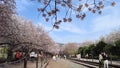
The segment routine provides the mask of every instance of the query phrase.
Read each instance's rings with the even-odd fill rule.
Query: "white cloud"
[[[113,6],[113,8],[109,6],[105,8],[103,12],[105,13],[105,14],[99,17],[93,19],[93,22],[91,27],[92,27],[94,32],[97,32],[109,30],[113,29],[118,28],[120,27],[120,18],[119,20],[120,16],[120,12],[119,14],[120,9],[117,7],[114,8]]]
[[[48,26],[50,25],[45,25],[45,24],[38,22],[40,23],[35,24],[41,26],[42,26],[46,32],[59,32],[63,30],[60,29],[53,29],[53,26],[52,25]]]
[[[65,24],[61,26],[60,27],[61,30],[64,31],[65,31],[77,34],[82,34],[87,32],[83,29],[80,29],[82,28],[75,26],[77,25],[72,24],[68,23],[70,24]]]
[[[21,12],[27,8],[27,6],[32,5],[30,4],[34,4],[28,0],[16,0],[16,3],[17,11]]]
[[[86,33],[86,30],[82,29],[79,27],[73,24],[68,23],[70,24],[63,23],[65,24],[60,25],[60,28],[58,29],[53,29],[52,32],[65,32],[63,31],[72,33],[77,34],[82,34]],[[38,25],[42,25],[46,31],[50,31],[51,30],[53,26],[51,24],[51,26],[40,23],[38,23]]]
[[[53,32],[50,32],[49,34],[51,38],[52,36],[52,40],[53,38],[55,42],[58,42],[63,43],[68,41],[64,39],[64,36],[62,36],[62,37],[58,35]]]

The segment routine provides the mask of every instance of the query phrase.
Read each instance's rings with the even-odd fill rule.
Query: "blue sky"
[[[109,33],[119,28],[120,28],[120,2],[119,0],[115,0],[116,2],[117,3],[115,7],[111,7],[110,5],[106,5],[106,6],[103,10],[103,11],[102,15],[94,14],[93,14],[89,12],[85,9],[84,11],[87,13],[87,17],[82,21],[78,19],[74,18],[73,17],[73,21],[70,23],[63,23],[60,25],[60,29],[56,30],[55,28],[53,31],[49,32],[50,38],[51,36],[53,40],[59,43],[65,43],[72,42],[81,43],[87,41],[94,41],[99,39],[100,37],[108,35]],[[48,31],[52,29],[52,27],[51,23],[49,23],[45,22],[41,16],[39,16],[39,12],[37,12],[37,8],[42,5],[40,5],[40,4],[34,1],[32,2],[29,0],[16,0],[16,4],[17,8],[16,8],[18,15],[29,20],[34,21],[32,22],[36,25],[41,25],[46,29],[44,30]],[[63,16],[61,12],[59,17],[62,17]],[[72,15],[74,16],[74,12]]]

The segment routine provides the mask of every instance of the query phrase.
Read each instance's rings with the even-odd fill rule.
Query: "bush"
[[[109,57],[111,58],[109,59],[116,60],[120,61],[120,57],[115,55],[113,55]]]

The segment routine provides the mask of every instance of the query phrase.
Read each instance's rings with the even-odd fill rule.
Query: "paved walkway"
[[[71,62],[70,61],[66,59],[67,60],[63,59],[58,59],[58,61],[55,61],[51,60],[48,65],[47,68],[88,68],[86,67],[81,65]]]
[[[24,64],[23,62],[19,63],[11,64],[4,63],[6,64],[0,64],[0,68],[23,68]],[[36,68],[36,62],[34,62],[28,61],[27,68]],[[40,64],[41,66],[40,61],[38,67],[40,68]]]
[[[9,64],[5,63],[7,64],[3,64],[3,66],[1,63],[0,68],[23,68],[23,63],[21,63]],[[29,62],[27,66],[29,68],[35,68],[35,62]]]

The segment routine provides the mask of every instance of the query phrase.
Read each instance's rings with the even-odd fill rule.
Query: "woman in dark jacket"
[[[103,57],[104,68],[108,68],[108,57],[106,53],[104,51],[102,55]]]

